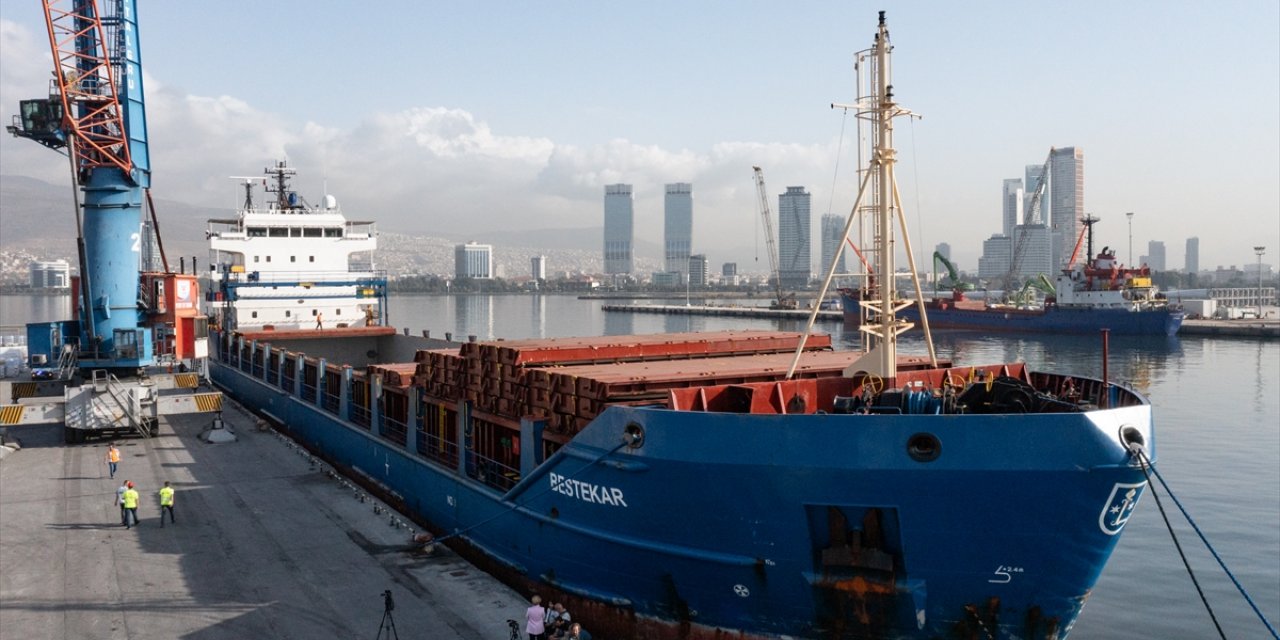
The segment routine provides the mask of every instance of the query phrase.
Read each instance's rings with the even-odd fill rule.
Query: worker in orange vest
[[[120,453],[114,442],[109,444],[106,460],[109,466],[110,478],[114,479],[114,474],[116,473],[120,459]]]

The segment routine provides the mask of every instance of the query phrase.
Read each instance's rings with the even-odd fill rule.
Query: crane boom
[[[1024,224],[1043,224],[1042,207],[1043,196],[1046,192],[1048,177],[1054,149],[1052,146],[1041,169],[1037,184],[1034,189],[1030,191],[1024,211]],[[1026,233],[1024,229],[1021,233],[1015,225],[1013,233],[1010,264],[1008,269],[1002,280],[1001,289],[1008,293],[1012,290],[1021,265],[1022,258],[1026,251]]]
[[[777,300],[775,305],[782,308],[795,306],[794,299],[789,299],[784,293],[779,268],[779,259],[775,242],[769,199],[762,169],[758,166],[753,166],[754,177],[756,185],[767,247],[767,252],[770,265],[770,273],[775,283]]]

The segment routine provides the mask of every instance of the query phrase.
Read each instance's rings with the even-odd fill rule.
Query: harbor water
[[[1280,341],[1205,337],[1145,338],[1114,335],[1110,340],[1109,377],[1147,395],[1153,402],[1160,472],[1205,536],[1272,624],[1280,623]],[[1198,639],[1218,636],[1176,549],[1158,506],[1163,506],[1201,587],[1227,638],[1262,638],[1270,635],[1183,517],[1169,495],[1159,486],[1146,494],[1071,633],[1071,638],[1142,639]],[[484,340],[740,329],[802,330],[803,322],[687,315],[666,316],[601,311],[602,302],[566,295],[393,296],[389,302],[388,324],[437,337]],[[1101,338],[1090,336],[989,335],[977,332],[935,332],[938,355],[962,365],[1022,360],[1036,369],[1102,377]],[[0,298],[0,326],[60,319],[70,314],[68,297],[4,296]],[[838,349],[858,349],[858,336],[835,322],[821,322],[815,330],[831,334]],[[926,349],[918,333],[910,333],[900,348],[903,354],[923,355]],[[760,305],[760,300],[717,301],[713,304]],[[643,302],[684,305],[681,299]],[[982,500],[982,496],[957,495],[956,500]]]

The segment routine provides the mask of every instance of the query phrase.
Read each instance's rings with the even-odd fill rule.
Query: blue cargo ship
[[[865,352],[832,352],[829,336],[776,332],[733,332],[458,342],[397,334],[387,323],[369,263],[353,275],[287,272],[289,262],[258,258],[348,249],[306,229],[309,211],[293,207],[276,215],[241,214],[241,223],[210,233],[214,247],[209,316],[228,320],[218,328],[210,375],[228,394],[435,533],[436,539],[515,587],[563,602],[600,637],[645,639],[804,638],[1065,638],[1146,487],[1143,461],[1155,458],[1151,406],[1141,394],[1104,380],[1030,370],[1018,362],[964,366],[897,352],[897,337],[908,326],[893,314],[899,304],[891,277],[866,290]],[[873,47],[859,55],[873,70],[871,87],[853,108],[876,127],[873,196],[865,180],[857,201],[875,204],[878,228],[889,230],[894,206],[892,121],[902,114],[888,83],[889,34],[882,12]],[[879,273],[894,273],[891,231],[868,254]],[[246,302],[255,287],[302,286],[306,289]],[[330,206],[323,227],[347,229]]]

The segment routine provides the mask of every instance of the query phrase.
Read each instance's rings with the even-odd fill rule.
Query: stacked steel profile
[[[547,420],[549,438],[568,439],[611,404],[665,404],[670,389],[704,385],[782,380],[800,336],[784,332],[730,331],[718,333],[615,336],[464,343],[459,350],[419,350],[414,382],[424,390],[428,400],[449,403],[465,400],[493,421],[516,423],[524,416]],[[831,375],[848,364],[848,355],[830,352],[830,336],[816,335],[808,338],[797,376]],[[392,370],[403,371],[402,365],[382,365],[369,370],[383,374],[384,385],[388,384]]]

